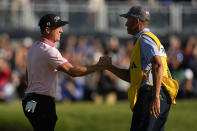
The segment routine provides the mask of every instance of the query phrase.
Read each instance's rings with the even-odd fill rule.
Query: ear
[[[45,30],[46,34],[50,34],[51,31],[49,27],[46,27]]]
[[[138,18],[136,21],[136,24],[139,29],[139,30],[143,28],[144,26],[143,22]]]
[[[136,20],[136,25],[140,25],[141,23],[140,19],[138,17]]]

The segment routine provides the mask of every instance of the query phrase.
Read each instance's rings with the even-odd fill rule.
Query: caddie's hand
[[[150,106],[150,115],[154,117],[155,118],[157,118],[159,116],[160,112],[160,98],[154,97],[152,100],[152,102]]]
[[[100,57],[99,61],[98,61],[97,65],[101,66],[103,69],[107,69],[111,67],[112,63],[112,58],[108,56],[105,55],[105,56]]]

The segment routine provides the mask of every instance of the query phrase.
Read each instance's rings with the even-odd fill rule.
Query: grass
[[[84,131],[129,131],[131,120],[132,113],[130,110],[128,101],[124,101],[122,102],[118,102],[114,105],[99,104],[95,104],[90,102],[64,103],[57,103],[57,111],[58,119],[55,131],[79,131],[77,130]],[[197,119],[197,100],[177,100],[177,106],[172,106],[166,126],[166,131],[197,131],[197,125],[196,123]],[[0,103],[0,131],[32,131],[32,128],[28,121],[25,117],[22,111],[21,102],[17,101],[12,103]]]

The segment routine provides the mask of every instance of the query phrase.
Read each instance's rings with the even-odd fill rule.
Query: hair
[[[42,35],[45,33],[46,28],[52,29],[53,30],[57,28],[55,27],[40,27],[40,31]]]
[[[145,21],[140,20],[143,24],[144,25],[147,27],[148,27],[150,19],[150,15],[146,15],[146,17]]]
[[[147,28],[149,24],[149,21],[146,21],[142,22]]]
[[[42,35],[45,31],[46,27],[40,27],[40,32]]]
[[[150,15],[148,14],[144,17],[146,17],[144,22],[143,23],[148,26],[149,24],[150,19]]]

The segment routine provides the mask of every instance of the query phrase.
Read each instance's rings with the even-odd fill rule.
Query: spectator
[[[181,48],[181,41],[177,36],[173,35],[171,37],[170,35],[169,43],[170,47],[168,49],[167,53],[168,57],[168,61],[170,66],[169,67],[171,71],[172,69],[172,71],[176,69],[182,64],[184,56],[183,58],[183,54]]]
[[[83,99],[84,91],[84,84],[81,84],[74,79],[70,77],[68,78],[66,78],[62,81],[61,86],[62,92],[61,90],[62,96],[62,100],[65,101],[79,101]]]
[[[7,60],[5,59],[0,58],[0,100],[1,100],[5,101],[6,100],[6,96],[5,91],[6,90],[5,87],[9,81],[11,73],[11,69],[10,68]]]
[[[130,65],[130,60],[133,47],[133,42],[132,40],[128,40],[125,48],[124,46],[122,49],[123,54],[122,59],[121,57],[118,63],[119,67],[123,68],[128,69]],[[128,95],[128,89],[130,86],[130,84],[129,83],[122,80],[117,77],[116,76],[117,90],[118,100],[126,99],[128,98],[127,93]]]
[[[188,61],[188,67],[193,70],[195,78],[197,77],[197,65],[196,67],[197,63],[197,45],[195,45],[192,50],[192,54]]]
[[[13,48],[12,48],[10,43],[10,39],[9,35],[4,33],[5,34],[0,35],[0,56],[1,58],[5,58],[5,59],[9,61],[7,62],[10,62],[13,54]]]
[[[88,20],[89,26],[95,27],[98,31],[104,31],[107,27],[106,22],[107,24],[107,10],[105,2],[105,0],[89,0],[89,5],[88,3],[89,7],[88,5],[89,11]]]
[[[15,55],[14,60],[15,66],[14,71],[18,73],[15,74],[18,75],[19,81],[20,79],[20,83],[17,87],[17,93],[19,98],[22,98],[24,96],[24,92],[26,88],[25,78],[26,66],[26,62],[28,49],[30,45],[31,45],[33,41],[28,41],[30,42],[24,41],[20,41],[18,44],[17,48],[15,50]],[[25,40],[27,40],[26,38]]]
[[[185,79],[183,86],[184,97],[188,98],[195,97],[196,93],[195,95],[194,88],[194,80],[193,82],[194,75],[191,69],[186,69],[184,73]]]
[[[195,46],[196,44],[197,46],[197,38],[194,36],[190,36],[183,51],[184,57],[183,66],[184,68],[188,68],[190,66],[187,64],[191,62],[189,62],[190,58],[191,56],[192,58],[192,51]]]
[[[100,78],[101,72],[96,72],[93,74],[91,74],[85,77],[85,92],[84,99],[87,100],[95,100],[97,103],[97,101],[100,96],[98,98],[98,91],[97,93],[98,89],[97,91],[98,83]],[[90,62],[95,63],[99,60],[100,56],[104,55],[104,51],[103,44],[99,38],[94,38],[91,45],[90,50],[89,56]]]

